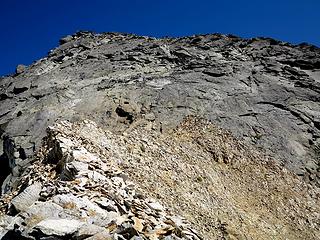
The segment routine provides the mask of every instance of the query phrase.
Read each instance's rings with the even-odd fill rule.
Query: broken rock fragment
[[[77,220],[69,219],[48,219],[42,221],[34,227],[34,229],[39,230],[46,235],[49,236],[53,235],[58,236],[64,236],[72,234],[79,230],[80,228],[84,226],[84,223]]]
[[[34,184],[28,187],[21,193],[14,198],[13,198],[11,203],[15,208],[17,211],[22,212],[20,211],[25,211],[33,204],[39,199],[42,186],[41,183],[37,182],[39,183],[34,183]]]

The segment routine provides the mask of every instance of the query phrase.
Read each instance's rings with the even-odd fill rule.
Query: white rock
[[[114,202],[106,198],[102,197],[98,200],[95,200],[96,204],[97,203],[105,209],[107,209],[109,211],[115,211],[116,213],[117,209],[117,208]]]
[[[86,224],[82,226],[76,234],[76,237],[80,238],[78,239],[83,239],[87,237],[88,236],[92,236],[101,232],[107,231],[106,230],[106,229],[102,227],[92,224]]]
[[[98,157],[93,154],[89,152],[84,148],[79,149],[81,150],[73,150],[72,153],[73,158],[78,161],[82,162],[86,162],[97,161],[98,159]]]
[[[13,197],[12,203],[16,209],[17,210],[20,212],[23,211],[25,211],[33,204],[39,199],[42,187],[41,183],[38,182],[26,188],[24,191],[14,198]]]
[[[164,208],[160,203],[156,202],[150,202],[146,204],[152,209],[158,211],[163,211],[164,209]]]
[[[71,234],[77,231],[83,226],[84,226],[84,223],[77,220],[61,219],[47,219],[49,220],[44,220],[37,224],[34,228],[38,229],[42,232],[47,235],[51,235],[64,236],[70,234]]]
[[[70,149],[72,148],[74,144],[71,139],[62,137],[59,137],[57,138],[60,143],[60,146],[61,148]]]
[[[32,227],[37,224],[38,222],[35,222],[35,219],[39,219],[39,221],[44,219],[48,219],[61,218],[64,214],[64,209],[60,206],[50,201],[46,202],[37,202],[30,207],[27,211],[21,214],[27,221],[29,224],[32,223],[32,226],[30,225],[27,227]],[[33,221],[28,221],[31,220]]]
[[[16,227],[14,226],[21,225],[23,223],[24,219],[23,219],[19,216],[14,217],[6,216],[2,216],[0,219],[0,239],[2,239],[8,231],[12,230]]]
[[[119,218],[120,214],[116,212],[112,211],[106,211],[102,212],[96,212],[96,214],[92,216],[87,216],[87,220],[89,224],[90,223],[103,227],[107,226],[110,222],[115,221]]]
[[[113,183],[118,186],[121,187],[125,186],[125,184],[123,178],[119,177],[113,177],[111,178]]]
[[[74,161],[71,163],[78,172],[79,176],[80,175],[86,172],[87,170],[88,172],[89,165],[86,163],[78,161]]]
[[[103,175],[95,171],[90,171],[88,174],[88,178],[96,182],[103,182],[107,181],[107,178]]]

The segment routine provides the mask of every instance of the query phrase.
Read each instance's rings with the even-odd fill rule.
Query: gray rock
[[[41,183],[38,182],[28,187],[22,192],[14,198],[13,198],[11,203],[15,208],[18,211],[25,211],[33,204],[39,199],[42,187]]]
[[[69,35],[67,36],[66,36],[60,39],[59,42],[60,44],[64,44],[69,42],[73,40],[73,36]]]
[[[311,173],[313,173],[317,172],[317,170],[319,167],[317,163],[314,162],[316,161],[308,161],[305,166],[306,170]]]
[[[88,173],[88,178],[96,182],[105,182],[107,178],[103,175],[100,173],[96,171],[91,171],[89,172]]]
[[[34,228],[35,229],[39,230],[46,235],[51,236],[49,235],[64,236],[69,235],[74,233],[80,229],[85,225],[84,223],[77,220],[61,219],[46,219],[37,224]]]
[[[137,236],[135,236],[130,239],[131,240],[143,240],[143,237]]]
[[[225,72],[217,70],[210,69],[208,70],[203,71],[203,73],[208,75],[212,77],[221,77],[225,75]]]
[[[99,34],[81,32],[61,39],[61,45],[51,51],[48,56],[34,63],[22,74],[1,78],[0,87],[0,122],[2,137],[10,139],[11,143],[4,139],[3,151],[7,156],[12,168],[19,162],[30,158],[41,144],[41,140],[45,135],[47,127],[59,119],[74,121],[84,119],[90,119],[96,122],[103,128],[118,132],[126,129],[143,118],[161,124],[163,130],[174,127],[187,115],[199,115],[230,131],[237,137],[244,139],[285,165],[291,171],[298,172],[308,161],[319,158],[319,153],[312,143],[320,140],[320,119],[319,94],[320,71],[319,60],[320,50],[316,47],[289,44],[264,38],[242,39],[224,35],[214,34],[173,39],[162,39],[144,38],[132,35],[107,33]],[[9,185],[6,190],[13,187]]]
[[[21,64],[19,64],[16,68],[16,74],[20,74],[24,72],[26,70],[26,66]]]
[[[116,212],[117,210],[117,208],[114,202],[106,198],[103,197],[101,198],[100,199],[95,201],[96,203],[104,209],[108,210],[106,211],[111,211]]]
[[[8,227],[12,221],[13,221],[14,217],[6,215],[2,215],[1,217],[0,215],[0,239],[2,239],[2,238],[8,231],[9,230]]]
[[[166,236],[162,239],[167,240],[178,240],[182,239],[174,235],[169,235],[171,236]]]
[[[145,119],[150,121],[154,121],[156,118],[154,113],[149,113],[145,115]]]
[[[117,218],[120,217],[119,213],[112,211],[106,212],[108,211],[103,211],[105,212],[98,212],[93,216],[89,216],[88,218],[88,222],[102,227],[106,226],[111,223],[111,222],[116,221]]]
[[[63,208],[60,206],[50,201],[46,202],[37,202],[31,206],[24,212],[21,213],[21,216],[23,216],[28,226],[28,227],[32,227],[44,219],[50,219],[67,218],[68,214],[65,213]]]
[[[93,236],[86,238],[86,240],[114,240],[115,238],[113,237],[105,231],[103,232],[98,233]]]
[[[10,232],[15,232],[15,228],[23,223],[23,219],[19,216],[14,217],[8,216],[2,216],[0,219],[0,239],[9,239],[11,238],[6,237],[12,233]]]
[[[92,224],[86,224],[82,226],[81,227],[76,233],[75,236],[78,239],[87,239],[89,237],[98,236],[98,234],[102,236],[102,235],[107,234],[106,229],[102,227]]]
[[[146,204],[152,209],[158,211],[163,211],[164,209],[164,208],[160,203],[156,202],[150,202]]]

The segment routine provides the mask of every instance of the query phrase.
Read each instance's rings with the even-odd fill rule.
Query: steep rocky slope
[[[3,239],[45,239],[49,236],[59,239],[221,239],[319,239],[320,235],[320,194],[319,189],[307,184],[272,160],[241,142],[237,141],[228,133],[205,120],[192,117],[188,117],[174,130],[164,133],[154,130],[154,124],[145,121],[121,135],[99,129],[94,122],[86,121],[75,123],[63,122],[48,129],[48,134],[40,151],[33,163],[23,174],[17,189],[13,192],[4,196],[1,209],[7,214],[2,217],[2,227]],[[186,218],[178,217],[174,212]]]
[[[113,140],[119,137],[98,129],[95,123],[86,121],[73,125],[65,121],[48,129],[48,134],[42,147],[30,166],[26,168],[16,185],[15,191],[4,195],[1,200],[0,239],[97,239],[133,239],[137,240],[142,239],[192,239],[197,240],[202,239],[184,218],[177,216],[154,199],[142,194],[119,164],[120,158],[114,159],[110,158],[110,154],[114,157],[119,155],[120,146],[113,145]]]
[[[86,148],[82,143],[71,143],[79,135],[90,142],[88,151],[103,148],[101,142],[97,142],[93,133],[105,132],[114,144],[106,147],[107,152],[93,152],[100,156],[98,166],[105,158],[127,174],[146,196],[150,196],[184,217],[207,239],[223,238],[254,239],[319,239],[319,226],[318,191],[320,180],[320,48],[306,44],[294,45],[267,38],[243,39],[230,35],[215,34],[178,38],[157,39],[126,34],[79,32],[60,40],[60,45],[44,58],[27,67],[20,65],[14,75],[0,78],[0,178],[3,208],[7,215],[3,221],[6,237],[16,234],[29,238],[41,229],[34,226],[50,216],[43,216],[32,225],[28,224],[28,208],[18,210],[10,200],[22,190],[22,196],[30,194],[23,192],[27,186],[36,191],[31,207],[38,204],[48,204],[49,209],[55,195],[72,193],[74,184],[82,184],[70,180],[71,176],[60,175],[67,161],[60,161],[56,153],[51,156],[49,143],[41,141],[46,134],[47,127],[63,120],[71,121],[60,129],[66,134],[67,142]],[[173,219],[182,219],[168,212],[156,223],[142,231],[133,217],[141,218],[130,214],[124,227],[120,224],[105,234],[123,234],[131,228],[129,236],[145,234],[149,237],[166,224],[167,231],[160,234],[174,237],[200,237],[188,225],[172,223]],[[44,184],[49,178],[54,187],[66,185],[65,189],[43,198]],[[81,200],[74,196],[80,205],[68,213],[60,209],[65,219],[83,221],[78,217]],[[94,122],[92,132],[83,131],[84,118]],[[191,115],[199,116],[212,121],[212,125],[203,120],[188,119],[181,123],[185,117]],[[67,237],[82,238],[76,228]],[[105,176],[112,186],[112,174]],[[43,171],[50,175],[38,179]],[[141,231],[133,230],[136,223]],[[107,170],[100,169],[101,174],[107,174]],[[87,216],[92,209],[84,209]],[[11,229],[15,222],[19,229]],[[68,154],[73,156],[74,146]],[[107,227],[105,222],[97,227]],[[55,140],[49,133],[48,139]],[[94,173],[90,180],[95,182]],[[149,219],[142,219],[145,224]]]
[[[113,33],[95,34],[88,32],[80,32],[60,40],[60,46],[50,52],[48,56],[25,68],[20,66],[16,75],[1,78],[0,117],[1,134],[4,141],[3,158],[8,158],[11,167],[24,165],[24,160],[38,149],[46,127],[58,119],[80,120],[87,118],[93,120],[103,127],[121,130],[140,118],[161,122],[163,129],[174,126],[185,116],[191,114],[200,115],[233,132],[235,136],[242,138],[277,158],[289,169],[311,180],[318,181],[320,122],[319,113],[320,49],[306,44],[295,46],[270,39],[261,38],[246,40],[235,37],[216,34],[192,37],[160,39]]]

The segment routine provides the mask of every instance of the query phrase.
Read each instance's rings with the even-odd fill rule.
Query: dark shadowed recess
[[[10,170],[8,162],[8,160],[5,154],[2,154],[0,157],[0,184],[1,186],[6,177],[10,174]]]

